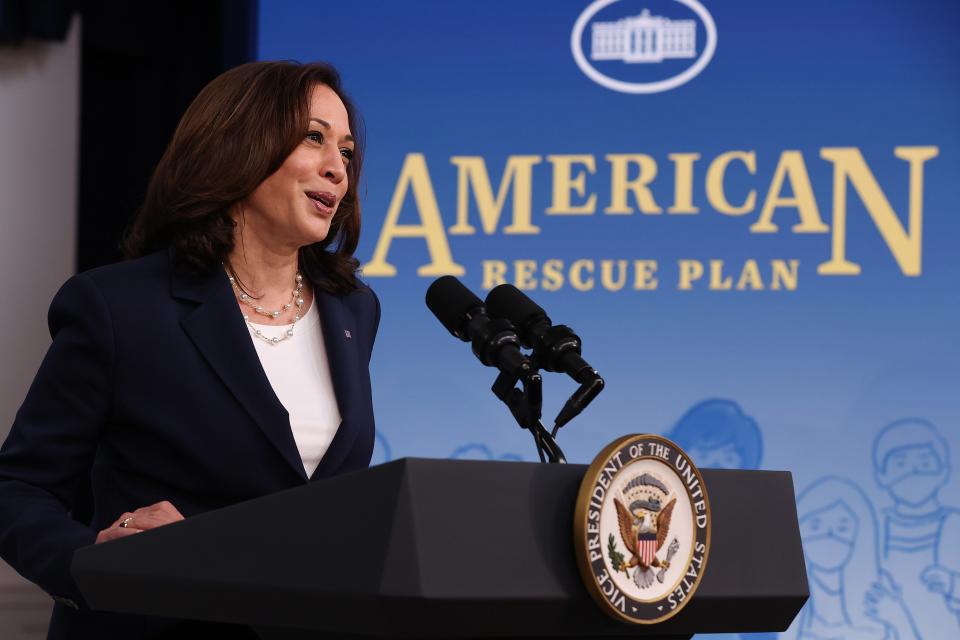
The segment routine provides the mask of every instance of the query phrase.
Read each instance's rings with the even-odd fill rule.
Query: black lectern
[[[72,573],[91,608],[100,610],[250,624],[265,638],[393,637],[502,638],[629,636],[687,638],[693,634],[785,630],[804,603],[808,593],[791,477],[788,472],[702,470],[713,511],[713,541],[705,574],[694,598],[678,615],[658,625],[634,626],[608,618],[589,597],[576,567],[572,538],[574,503],[586,466],[417,459],[405,459],[196,516],[169,526],[77,551]]]

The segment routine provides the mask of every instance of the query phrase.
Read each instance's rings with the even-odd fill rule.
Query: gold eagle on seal
[[[622,564],[622,568],[629,576],[629,569],[636,567],[633,576],[634,583],[641,588],[650,587],[655,578],[662,583],[664,574],[679,546],[675,538],[668,547],[666,559],[661,560],[658,555],[668,538],[671,519],[677,498],[671,498],[664,506],[663,502],[669,494],[669,490],[665,484],[653,475],[645,473],[628,482],[621,492],[627,502],[626,506],[619,498],[614,498],[620,534],[624,544],[631,555],[630,559]],[[661,570],[654,575],[653,569],[657,568]]]

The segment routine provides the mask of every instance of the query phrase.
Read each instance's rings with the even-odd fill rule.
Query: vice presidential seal
[[[617,619],[638,624],[652,624],[668,619],[680,611],[694,594],[706,565],[710,542],[710,507],[701,475],[687,455],[673,442],[655,435],[632,435],[620,439],[607,446],[590,465],[580,486],[575,512],[574,535],[578,565],[588,591],[606,612]]]

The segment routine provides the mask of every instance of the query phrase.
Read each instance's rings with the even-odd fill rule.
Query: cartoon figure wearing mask
[[[798,515],[810,590],[810,598],[781,640],[918,640],[913,623],[895,587],[880,569],[877,547],[877,527],[873,507],[861,488],[849,480],[828,475],[816,481],[799,495],[797,503]]]
[[[902,599],[916,624],[916,635],[925,640],[960,636],[957,614],[960,608],[960,510],[941,505],[939,492],[949,479],[950,463],[947,443],[930,423],[917,419],[905,419],[890,424],[879,433],[874,442],[873,458],[876,483],[889,494],[895,504],[883,511],[881,529],[883,566],[899,588]]]
[[[797,504],[800,529],[810,588],[810,598],[784,637],[802,640],[889,640],[897,636],[870,615],[865,604],[873,586],[880,578],[876,545],[875,519],[872,507],[861,489],[849,480],[827,476],[815,482],[799,495]]]

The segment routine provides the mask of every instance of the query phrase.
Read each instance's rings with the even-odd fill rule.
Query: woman
[[[357,114],[341,89],[337,71],[324,64],[268,63],[245,64],[218,77],[190,104],[154,174],[144,204],[123,245],[131,260],[73,277],[60,289],[50,308],[49,321],[53,342],[0,453],[0,555],[16,569],[56,598],[49,638],[207,637],[225,630],[192,623],[89,612],[68,570],[76,548],[134,534],[207,511],[368,465],[375,432],[367,366],[379,320],[379,303],[371,291],[356,280],[361,150]],[[233,628],[228,637],[244,637],[250,630]]]

